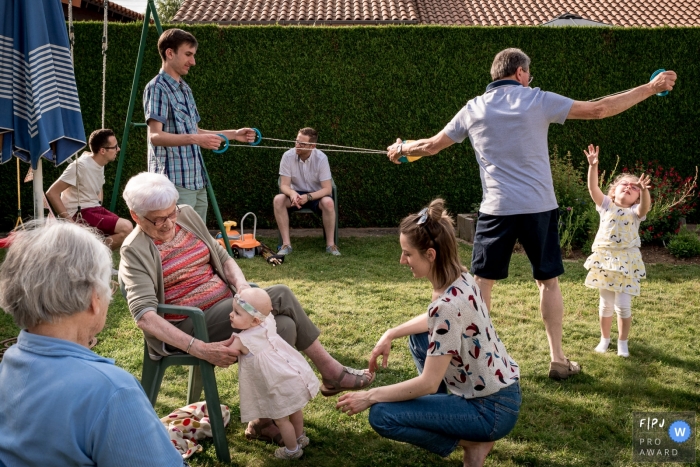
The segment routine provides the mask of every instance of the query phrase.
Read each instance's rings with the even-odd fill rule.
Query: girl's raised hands
[[[643,191],[647,190],[651,188],[651,184],[650,177],[645,174],[640,175],[640,176],[638,181],[633,184],[637,186],[638,187]]]
[[[589,165],[595,165],[598,163],[599,147],[591,144],[589,144],[588,149],[589,150],[584,150],[584,154],[586,155]]]

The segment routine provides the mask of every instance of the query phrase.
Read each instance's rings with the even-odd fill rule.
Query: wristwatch
[[[312,194],[308,193],[307,194],[307,202],[309,202],[313,200],[313,198]]]

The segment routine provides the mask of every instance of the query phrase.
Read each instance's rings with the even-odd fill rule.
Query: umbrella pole
[[[39,157],[36,168],[33,172],[33,189],[34,211],[34,220],[44,221],[44,205],[43,198],[44,194],[43,189],[43,184],[42,161]]]

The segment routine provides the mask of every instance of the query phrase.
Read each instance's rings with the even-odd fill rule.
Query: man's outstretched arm
[[[676,78],[676,73],[672,71],[666,71],[656,76],[654,80],[650,82],[632,89],[624,93],[607,97],[597,102],[574,101],[574,102],[566,119],[601,119],[616,115],[625,111],[637,104],[657,93],[672,90],[675,84]]]

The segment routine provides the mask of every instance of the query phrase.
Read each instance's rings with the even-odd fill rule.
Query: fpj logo
[[[662,462],[695,463],[695,422],[696,414],[692,412],[662,412],[650,413],[634,412],[633,441],[633,462]]]

